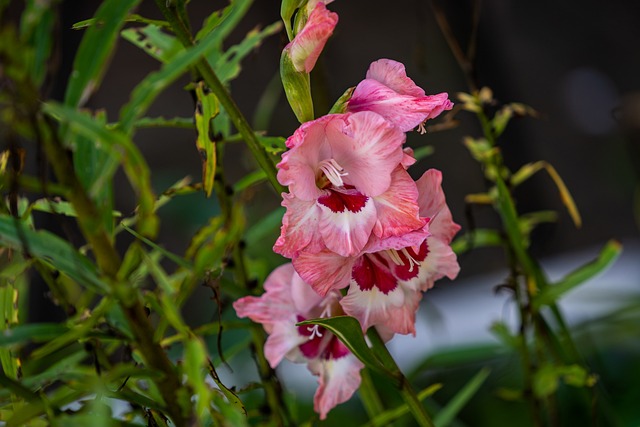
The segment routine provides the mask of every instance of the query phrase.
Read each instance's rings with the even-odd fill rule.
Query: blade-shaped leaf
[[[212,121],[219,112],[219,107],[217,99],[214,94],[207,90],[203,82],[199,82],[195,90],[197,100],[195,114],[195,120],[197,132],[196,146],[201,156],[203,188],[206,196],[209,198],[213,190],[216,168],[216,146],[215,142],[212,138],[212,131],[211,127]]]
[[[260,31],[256,29],[250,31],[242,42],[229,48],[217,61],[215,66],[216,72],[220,80],[224,83],[228,82],[237,77],[241,70],[240,63],[249,53],[260,45],[266,37],[279,33],[282,29],[282,25],[279,21],[268,26]]]
[[[404,415],[410,413],[410,408],[406,403],[398,407],[388,410],[378,415],[365,425],[368,427],[383,427],[388,425]],[[418,393],[418,400],[422,401],[442,388],[442,384],[436,383],[424,389]]]
[[[198,44],[188,49],[181,51],[172,58],[171,62],[167,63],[158,71],[151,73],[136,86],[132,93],[130,101],[120,110],[120,127],[127,133],[131,132],[136,121],[144,114],[151,104],[162,91],[177,79],[191,66],[215,47],[217,40],[214,31],[201,40]]]
[[[9,329],[4,330],[0,336],[0,346],[30,342],[44,342],[56,338],[64,333],[68,332],[69,328],[61,324],[53,323],[36,323],[30,324],[18,325]]]
[[[434,419],[434,424],[438,427],[445,427],[451,423],[459,412],[478,390],[490,374],[490,370],[487,368],[483,368],[453,397],[443,409],[438,412]]]
[[[56,236],[46,231],[35,231],[26,227],[14,218],[6,215],[0,215],[0,246],[9,247],[20,251],[24,251],[50,265],[73,279],[78,283],[100,293],[106,292],[109,288],[100,278],[96,266],[87,258],[81,254],[67,242]]]
[[[397,376],[385,367],[366,343],[360,324],[355,318],[348,316],[338,316],[330,318],[323,318],[307,320],[297,323],[298,326],[303,325],[318,325],[323,327],[330,331],[348,347],[351,352],[369,368],[390,378],[396,380]]]
[[[125,29],[121,33],[123,38],[141,49],[154,58],[163,63],[169,63],[179,52],[183,51],[183,46],[174,36],[167,34],[156,24],[151,24],[144,27],[132,28]]]
[[[557,301],[560,297],[569,291],[600,273],[610,266],[618,257],[622,251],[622,245],[617,240],[610,240],[604,247],[597,258],[570,273],[563,279],[542,289],[534,298],[532,302],[533,307],[536,311],[545,305],[552,304]]]
[[[140,2],[140,0],[105,0],[96,12],[95,19],[101,25],[94,25],[88,29],[81,42],[76,55],[72,71],[65,95],[65,105],[75,107],[82,104],[99,85],[106,68],[106,63],[114,49],[119,31],[122,27],[130,10]]]
[[[122,157],[124,170],[132,186],[137,192],[139,196],[139,232],[146,236],[154,236],[158,228],[158,219],[154,212],[155,196],[152,190],[149,168],[141,153],[128,136],[118,130],[108,128],[88,115],[74,109],[53,103],[43,105],[43,110],[55,118],[70,125],[77,133],[104,145],[112,154]],[[94,193],[93,189],[89,192]]]

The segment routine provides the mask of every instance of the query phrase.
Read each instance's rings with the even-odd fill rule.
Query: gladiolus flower
[[[364,331],[373,325],[401,334],[415,334],[415,314],[423,292],[433,286],[434,281],[446,276],[452,279],[456,277],[460,267],[449,244],[460,227],[453,221],[441,187],[441,173],[433,169],[426,172],[417,183],[419,194],[420,215],[430,220],[427,226],[401,236],[382,239],[373,236],[358,256],[346,257],[324,250],[317,254],[302,253],[292,261],[301,277],[322,295],[349,286],[348,294],[340,301],[345,313],[359,319]]]
[[[342,256],[354,256],[362,250],[372,233],[381,238],[400,235],[424,226],[425,222],[419,216],[417,201],[418,192],[415,184],[403,167],[405,134],[372,111],[340,115],[329,115],[303,125],[286,141],[289,148],[278,165],[278,179],[280,183],[289,187],[290,194],[283,194],[283,205],[287,208],[280,236],[273,250],[291,259],[302,251],[316,253],[325,248]]]
[[[364,80],[358,84],[347,106],[347,111],[373,111],[381,115],[405,132],[417,127],[421,133],[425,133],[424,122],[437,116],[445,110],[450,110],[453,106],[446,93],[427,96],[424,90],[415,84],[407,75],[403,64],[389,59],[381,59],[371,64]]]
[[[233,306],[239,317],[248,317],[254,321],[261,324],[269,335],[265,345],[265,357],[273,369],[285,358],[297,363],[306,363],[309,370],[318,377],[319,386],[314,397],[314,408],[323,420],[329,411],[338,404],[347,401],[360,386],[360,371],[364,365],[330,332],[319,326],[296,326],[297,323],[307,319],[328,317],[344,314],[339,304],[341,296],[339,292],[332,292],[323,297],[319,295],[297,275],[291,264],[285,264],[274,270],[264,283],[265,293],[259,297],[248,296],[236,301]]]

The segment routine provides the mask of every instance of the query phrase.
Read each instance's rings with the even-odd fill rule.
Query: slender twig
[[[430,4],[434,14],[437,23],[451,51],[463,72],[466,81],[468,86],[472,92],[476,92],[478,88],[474,78],[473,64],[465,54],[461,47],[450,26],[445,13],[439,5],[436,0],[430,0]]]

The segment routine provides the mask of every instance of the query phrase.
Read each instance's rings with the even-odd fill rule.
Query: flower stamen
[[[409,267],[409,272],[413,271],[414,266],[421,266],[420,262],[415,259],[409,252],[405,247],[399,251],[406,257],[406,263],[402,258],[397,250],[393,249],[387,250],[386,252],[393,263],[399,266],[404,265],[408,263]]]
[[[420,267],[420,262],[418,261],[408,252],[406,248],[403,248],[401,251],[406,257],[409,263],[409,272],[413,271],[414,266],[416,266]]]
[[[344,183],[342,177],[348,175],[348,173],[344,172],[344,168],[337,163],[334,159],[326,159],[321,161],[319,165],[319,169],[323,172],[326,178],[330,181],[332,185],[336,187],[340,187],[344,186]]]
[[[311,340],[312,340],[317,337],[320,338],[324,335],[319,331],[319,325],[314,325],[310,327],[307,327],[307,331],[311,332],[311,334],[308,339]]]
[[[425,128],[426,119],[425,121],[419,124],[417,130],[421,135],[427,133],[426,126]]]

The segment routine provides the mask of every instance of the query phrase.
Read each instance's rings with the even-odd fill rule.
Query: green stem
[[[229,116],[234,125],[243,137],[248,147],[258,164],[265,172],[269,181],[276,192],[280,193],[286,190],[277,180],[277,171],[274,163],[262,146],[248,122],[206,59],[202,58],[196,63],[195,67],[198,72],[209,88],[214,93]],[[193,38],[176,13],[175,9],[171,10],[167,5],[166,0],[155,0],[158,8],[166,19],[170,24],[174,33],[186,49],[194,45]]]
[[[374,418],[378,415],[384,412],[385,408],[372,380],[370,371],[368,368],[364,368],[361,372],[361,384],[359,390],[359,395],[370,419]]]
[[[282,389],[274,370],[269,364],[264,354],[265,336],[261,328],[253,327],[251,333],[254,349],[254,357],[265,392],[266,400],[273,416],[275,425],[280,426],[289,425],[285,404],[282,398]],[[244,221],[243,214],[233,207],[232,193],[228,193],[227,185],[225,180],[224,167],[221,161],[223,157],[223,146],[217,146],[218,153],[216,157],[218,161],[216,168],[217,172],[217,177],[214,187],[221,209],[221,213],[224,219],[224,226],[230,229],[244,226],[235,223],[239,221]],[[241,244],[237,244],[232,248],[233,269],[236,283],[246,291],[250,291],[250,281],[243,250]]]
[[[133,291],[128,284],[119,283],[117,279],[121,264],[121,260],[102,224],[97,209],[89,197],[75,174],[73,166],[67,156],[66,151],[51,129],[51,125],[46,119],[34,117],[34,127],[38,132],[38,138],[41,143],[59,182],[70,189],[68,196],[77,214],[77,221],[84,236],[90,244],[97,263],[102,272],[108,279],[113,293],[124,312],[136,338],[136,343],[145,361],[150,367],[163,373],[162,377],[156,380],[158,387],[165,402],[168,414],[177,426],[187,425],[190,410],[183,410],[179,404],[178,393],[181,387],[181,383],[172,363],[158,343],[153,341],[153,329],[148,319],[138,293]]]
[[[419,426],[424,427],[433,427],[435,426],[431,418],[422,404],[410,383],[401,371],[383,341],[378,332],[375,328],[370,328],[367,332],[367,336],[371,343],[374,351],[384,365],[393,373],[396,378],[396,385],[399,389],[402,397],[409,408]]]

